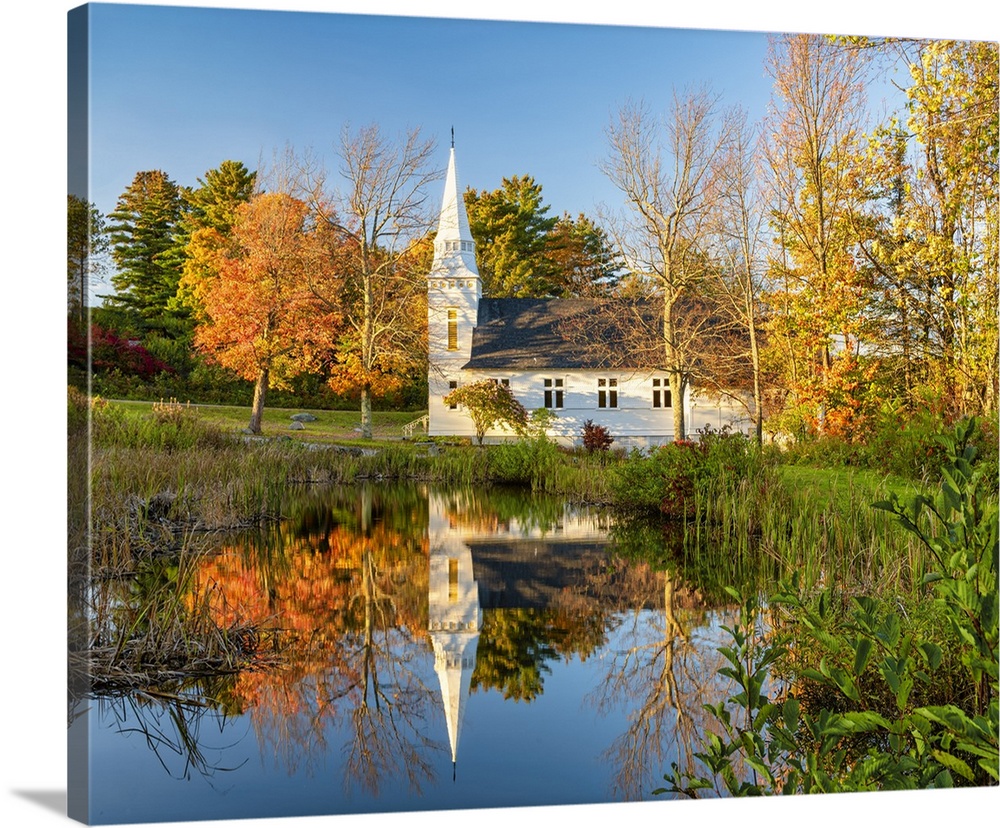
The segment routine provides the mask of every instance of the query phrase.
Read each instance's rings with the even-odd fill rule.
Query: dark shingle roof
[[[514,369],[518,370],[571,369],[594,369],[606,367],[620,357],[625,343],[617,324],[610,322],[606,314],[607,302],[597,299],[494,299],[482,298],[479,303],[477,324],[472,337],[471,359],[463,367],[469,369]],[[653,315],[656,309],[650,304],[643,315]],[[634,364],[633,368],[648,367],[643,364]],[[595,337],[604,341],[595,344]],[[635,362],[648,363],[646,358]]]

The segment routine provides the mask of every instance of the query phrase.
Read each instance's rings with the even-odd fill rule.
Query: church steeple
[[[427,276],[428,350],[428,435],[453,434],[456,424],[468,429],[470,422],[465,412],[444,404],[444,398],[466,380],[462,368],[471,357],[473,331],[478,323],[478,310],[482,295],[482,281],[476,265],[475,247],[469,225],[455,159],[455,149],[452,145],[435,241],[433,263]]]
[[[475,259],[475,248],[459,183],[455,158],[454,138],[452,144],[447,172],[442,205],[434,247],[434,260],[430,277],[459,278],[470,276],[479,277]]]

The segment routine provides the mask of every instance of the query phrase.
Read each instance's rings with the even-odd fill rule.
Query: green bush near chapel
[[[659,513],[671,519],[695,518],[707,505],[710,499],[733,494],[742,482],[762,473],[771,464],[767,455],[743,434],[705,429],[699,433],[699,441],[678,441],[655,448],[645,455],[636,451],[610,470],[609,483],[614,503],[627,510]]]

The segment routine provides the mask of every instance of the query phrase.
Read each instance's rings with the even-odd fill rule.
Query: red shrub
[[[161,372],[174,373],[174,369],[154,356],[136,340],[124,339],[115,332],[94,324],[90,328],[91,369],[96,373],[118,369],[122,374],[139,377],[143,379],[151,379]],[[77,326],[71,322],[68,334],[68,359],[71,364],[83,368],[87,367],[87,341]]]
[[[590,453],[597,451],[607,451],[615,440],[604,426],[594,424],[592,420],[586,420],[583,426],[583,432],[582,436],[584,448]]]

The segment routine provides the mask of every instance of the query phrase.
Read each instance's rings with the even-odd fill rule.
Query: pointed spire
[[[475,261],[475,249],[457,173],[454,145],[451,147],[442,205],[434,247],[434,264],[431,272],[440,270],[455,271],[463,270],[471,271],[470,275],[479,276]]]

